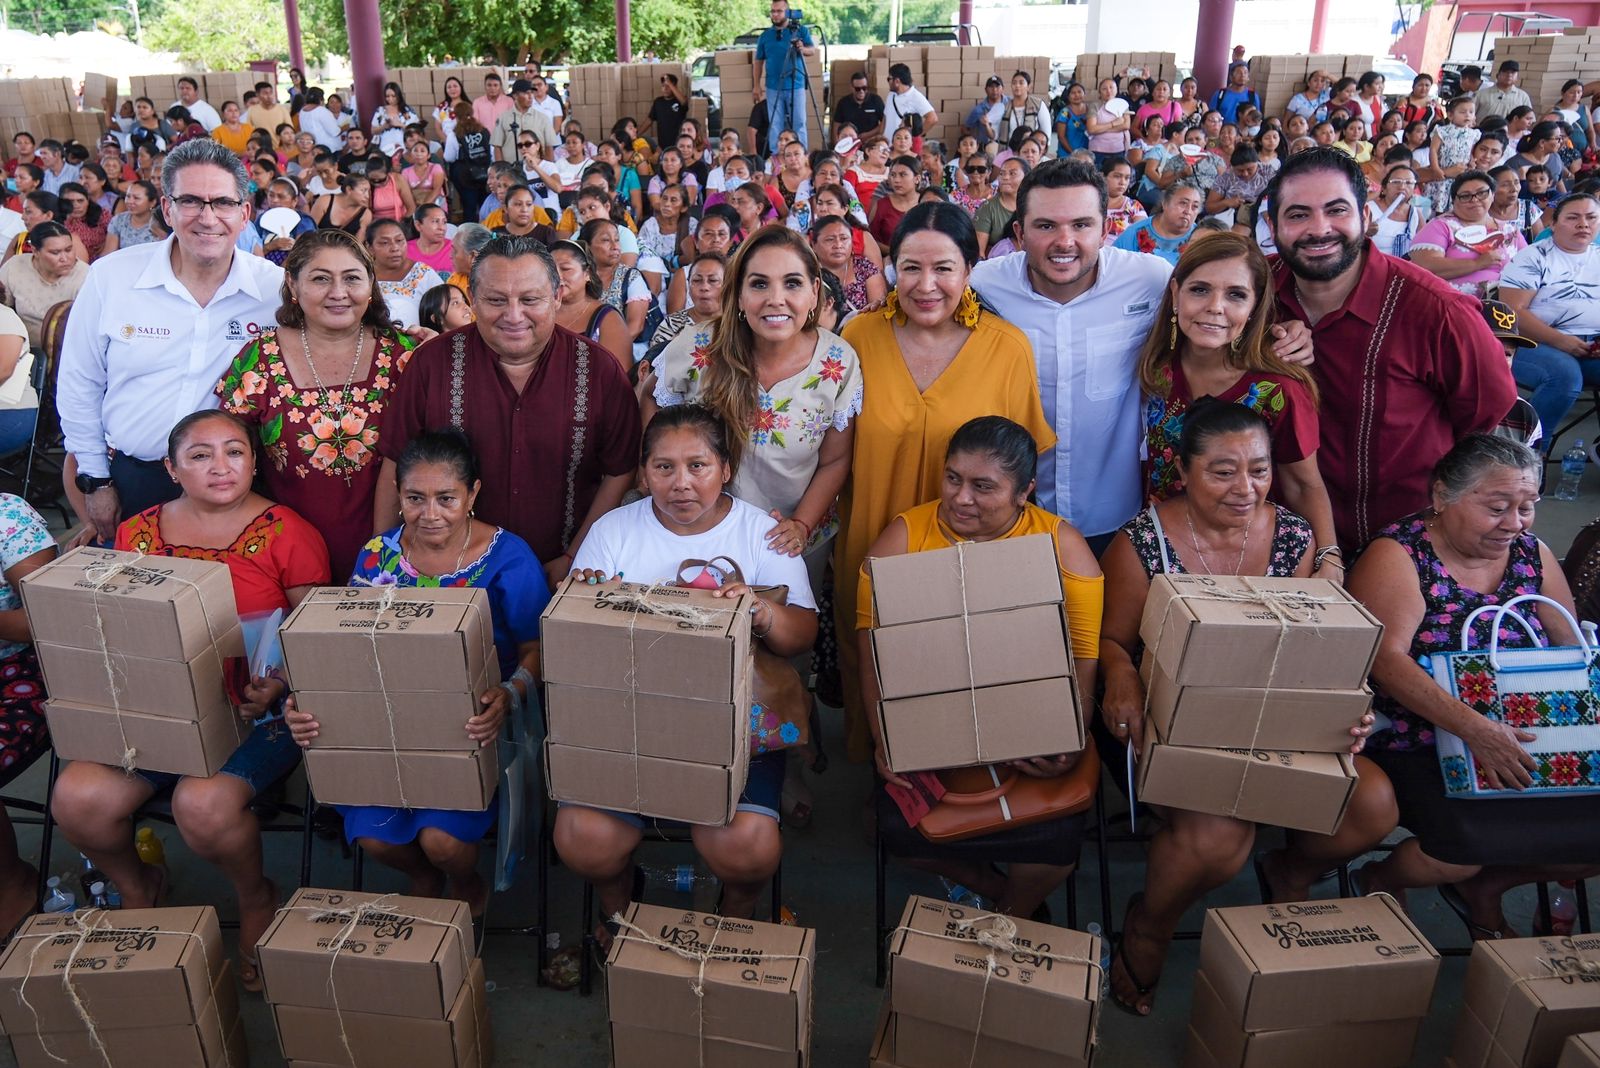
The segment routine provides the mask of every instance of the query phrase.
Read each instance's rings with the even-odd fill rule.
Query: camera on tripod
[[[802,10],[797,7],[790,7],[786,28],[792,31],[798,31],[801,27],[804,19]]]

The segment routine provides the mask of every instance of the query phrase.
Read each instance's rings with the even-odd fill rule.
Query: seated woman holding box
[[[292,772],[301,757],[278,711],[288,687],[280,677],[251,677],[247,663],[230,663],[229,690],[238,695],[237,710],[254,728],[217,774],[205,779],[73,761],[63,768],[53,791],[52,812],[64,836],[121,889],[125,908],[154,907],[164,890],[162,870],[143,863],[135,849],[132,816],[156,794],[170,791],[172,815],[186,843],[197,855],[221,868],[239,896],[242,982],[248,991],[261,989],[252,947],[270,924],[279,903],[277,887],[264,875],[259,824],[249,805],[258,792]],[[241,619],[290,610],[312,590],[329,582],[328,551],[319,532],[293,511],[252,492],[256,465],[255,434],[236,415],[208,409],[182,418],[168,435],[167,471],[183,490],[176,500],[133,515],[119,527],[114,548],[152,555],[216,561],[228,566]]]
[[[998,912],[1031,917],[1071,874],[1077,862],[1084,821],[1083,813],[1054,817],[1033,825],[940,844],[936,848],[911,825],[905,808],[919,791],[915,778],[933,773],[896,774],[889,768],[878,710],[880,692],[870,631],[874,624],[871,560],[880,558],[1048,533],[1054,541],[1074,653],[1074,670],[1087,721],[1095,686],[1104,582],[1096,559],[1082,536],[1069,523],[1027,501],[1034,488],[1038,449],[1031,432],[1002,416],[981,416],[959,427],[947,447],[939,499],[898,514],[870,548],[859,574],[857,616],[863,699],[874,738],[877,769],[885,784],[876,797],[878,832],[891,855],[925,857],[907,862],[958,883],[993,901]],[[1032,778],[1055,778],[1070,774],[1085,754],[1078,752],[1007,761],[1007,767]]]
[[[1523,730],[1492,721],[1445,691],[1417,661],[1428,653],[1461,648],[1462,627],[1471,612],[1525,594],[1542,594],[1574,612],[1572,593],[1555,554],[1532,533],[1542,465],[1536,453],[1518,442],[1486,434],[1471,434],[1457,443],[1435,468],[1431,507],[1389,526],[1374,539],[1352,571],[1349,588],[1384,624],[1384,636],[1371,672],[1376,708],[1386,719],[1369,742],[1373,761],[1389,776],[1399,803],[1400,823],[1413,834],[1384,858],[1353,873],[1364,892],[1387,891],[1403,901],[1406,889],[1436,886],[1476,939],[1515,937],[1501,910],[1501,896],[1512,887],[1534,881],[1588,878],[1600,873],[1600,843],[1593,796],[1448,797],[1435,744],[1435,730],[1447,730],[1462,740],[1489,788],[1525,789],[1539,764],[1521,744],[1536,740],[1539,729]],[[1550,606],[1532,603],[1518,607],[1543,645],[1577,645],[1571,626]],[[1507,648],[1534,645],[1534,638],[1509,619],[1499,626],[1499,644]],[[1491,624],[1487,613],[1474,622],[1471,648],[1488,648]]]
[[[1143,645],[1138,632],[1154,575],[1183,574],[1308,577],[1312,569],[1313,537],[1306,520],[1267,500],[1275,465],[1269,423],[1246,406],[1203,397],[1187,411],[1175,458],[1185,492],[1148,507],[1122,528],[1102,558],[1107,578],[1105,623],[1099,648],[1106,686],[1100,712],[1111,741],[1144,753],[1146,692],[1138,667]],[[1130,899],[1111,976],[1112,996],[1120,1007],[1147,1016],[1170,943],[1181,915],[1211,890],[1232,880],[1251,856],[1256,825],[1240,819],[1167,807],[1158,810],[1163,822],[1150,841],[1144,891]],[[1265,896],[1275,901],[1305,900],[1320,873],[1373,847],[1397,825],[1394,797],[1382,772],[1366,758],[1356,758],[1359,782],[1336,835],[1291,832],[1288,849],[1267,854],[1257,862]],[[1351,729],[1351,753],[1359,752],[1372,720],[1370,713]],[[1125,763],[1121,751],[1107,761],[1119,768]]]
[[[464,722],[464,732],[481,746],[494,745],[510,709],[525,702],[537,683],[539,667],[539,620],[550,594],[541,566],[523,538],[473,517],[473,506],[480,488],[477,459],[460,429],[427,432],[408,442],[395,467],[403,525],[372,538],[358,555],[350,585],[487,588],[501,681],[480,695],[481,712]],[[435,898],[446,892],[470,905],[475,918],[483,914],[489,889],[477,870],[479,844],[495,821],[496,803],[479,812],[340,805],[346,839],[409,878],[408,894]],[[296,742],[305,749],[318,734],[319,725],[312,714],[297,709],[292,698],[285,704],[285,717]]]
[[[767,539],[779,520],[725,492],[736,468],[739,443],[719,416],[701,405],[687,404],[659,410],[645,429],[642,446],[642,474],[649,496],[601,516],[583,539],[572,573],[594,583],[625,578],[632,582],[676,584],[682,560],[726,557],[739,565],[748,586],[709,567],[689,585],[714,589],[714,597],[736,597],[756,586],[788,586],[787,605],[758,595],[752,609],[752,634],[778,657],[791,657],[810,649],[817,631],[816,609],[803,558],[774,550]],[[746,785],[733,821],[725,826],[694,826],[694,846],[724,888],[718,912],[730,917],[751,918],[762,888],[777,869],[781,854],[778,812],[787,756],[781,749],[751,756]],[[557,815],[553,841],[564,864],[594,885],[605,918],[621,912],[638,893],[641,876],[632,859],[645,823],[639,815],[563,804]],[[612,932],[608,928],[600,943],[608,946]]]

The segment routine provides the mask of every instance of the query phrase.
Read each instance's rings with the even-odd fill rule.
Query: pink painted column
[[[968,26],[973,22],[974,0],[960,0],[958,20],[960,24],[958,31],[959,42],[963,47],[973,44]]]
[[[617,62],[628,63],[632,62],[631,32],[630,0],[615,0],[616,44]]]
[[[1209,99],[1214,92],[1226,84],[1226,74],[1232,46],[1232,26],[1235,0],[1200,0],[1194,57],[1194,75],[1198,82],[1203,99]]]
[[[290,66],[306,71],[298,4],[298,0],[283,0],[285,18],[290,55]]]
[[[357,124],[366,129],[368,119],[383,98],[383,86],[387,77],[378,0],[344,0],[353,73],[353,81],[359,105],[353,116]]]
[[[1328,0],[1315,0],[1314,10],[1312,18],[1309,51],[1314,54],[1323,53],[1328,14]]]

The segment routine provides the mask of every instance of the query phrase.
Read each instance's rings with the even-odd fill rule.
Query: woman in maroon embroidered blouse
[[[1403,902],[1407,889],[1437,887],[1477,940],[1516,937],[1500,906],[1505,891],[1533,881],[1589,878],[1600,872],[1600,829],[1592,796],[1451,798],[1446,793],[1434,732],[1445,729],[1464,741],[1480,775],[1488,787],[1522,789],[1551,774],[1550,765],[1523,748],[1538,737],[1539,726],[1524,730],[1493,720],[1447,693],[1416,660],[1430,652],[1460,648],[1462,626],[1473,610],[1524,594],[1542,594],[1574,612],[1572,594],[1555,554],[1532,534],[1541,468],[1538,455],[1520,443],[1487,434],[1470,434],[1455,445],[1434,470],[1431,507],[1389,526],[1374,538],[1351,573],[1350,589],[1386,627],[1371,674],[1377,712],[1386,717],[1369,741],[1369,755],[1389,776],[1400,809],[1400,824],[1413,834],[1387,856],[1358,870],[1363,891],[1386,891]],[[1561,615],[1543,604],[1532,610],[1520,605],[1534,635],[1507,619],[1499,627],[1500,646],[1575,645],[1578,639]],[[1487,647],[1491,623],[1483,616],[1474,625],[1472,648]]]
[[[350,576],[359,548],[373,535],[373,505],[381,466],[377,445],[389,397],[409,359],[413,341],[393,328],[368,250],[340,230],[318,230],[299,237],[285,262],[283,302],[277,314],[278,328],[245,345],[214,389],[224,407],[256,429],[261,453],[260,471],[269,496],[299,512],[324,535],[336,580]]]

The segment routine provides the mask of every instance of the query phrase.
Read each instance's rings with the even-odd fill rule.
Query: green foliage
[[[93,30],[98,25],[110,32],[126,32],[132,24],[129,0],[27,0],[21,4],[13,0],[0,0],[0,8],[8,25],[15,29],[44,34]],[[159,0],[141,4],[141,16],[146,22],[157,14],[156,5]]]
[[[171,3],[155,18],[145,23],[145,45],[155,50],[177,52],[184,60],[212,70],[239,70],[253,60],[268,58],[286,59],[288,54],[287,34],[280,0],[208,0],[204,3]]]

